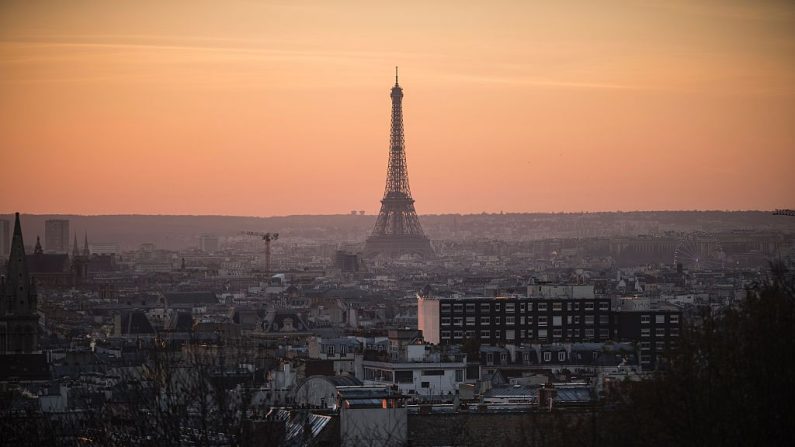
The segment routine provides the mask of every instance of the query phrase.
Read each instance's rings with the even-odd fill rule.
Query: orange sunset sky
[[[146,1],[0,1],[0,212],[107,214],[121,213],[266,215],[346,213],[353,209],[377,213],[387,167],[390,98],[394,66],[400,66],[410,180],[418,214],[440,213],[686,209],[750,209],[795,208],[795,3],[788,1],[678,0],[640,1],[291,1]]]

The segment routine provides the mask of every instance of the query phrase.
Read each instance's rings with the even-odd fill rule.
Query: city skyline
[[[6,2],[0,8],[0,149],[9,169],[0,180],[0,187],[15,193],[0,197],[0,211],[45,214],[175,214],[265,216],[301,214],[344,214],[353,209],[377,214],[389,148],[389,85],[394,65],[399,65],[406,98],[406,150],[419,214],[503,212],[560,212],[703,209],[772,209],[793,207],[795,151],[793,45],[795,7],[785,2],[649,2],[614,1],[595,6],[585,1],[551,5],[506,1],[490,6],[407,2],[393,5],[309,2],[301,3],[122,3],[111,8],[88,0],[77,4]]]

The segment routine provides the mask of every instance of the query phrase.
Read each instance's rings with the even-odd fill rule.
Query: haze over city
[[[514,447],[629,446],[658,447],[795,445],[795,356],[795,5],[792,1],[688,0],[423,1],[43,0],[0,2],[0,444],[16,446],[178,447]]]
[[[793,206],[795,151],[794,7],[791,2],[698,1],[497,2],[201,2],[7,1],[0,5],[0,146],[6,170],[0,180],[0,205],[3,212],[102,214],[210,214],[237,215],[338,214],[354,209],[377,213],[388,152],[388,90],[395,65],[401,66],[409,172],[419,214],[450,213],[705,209],[769,209]]]

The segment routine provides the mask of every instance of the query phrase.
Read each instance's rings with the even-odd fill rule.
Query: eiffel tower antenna
[[[379,256],[395,257],[405,254],[419,255],[425,257],[433,257],[434,253],[429,240],[422,229],[414,207],[414,200],[411,195],[408,177],[404,138],[402,105],[403,91],[398,82],[398,67],[395,66],[395,82],[390,95],[392,102],[389,160],[384,196],[381,202],[381,208],[373,230],[365,245],[364,255],[368,257]]]

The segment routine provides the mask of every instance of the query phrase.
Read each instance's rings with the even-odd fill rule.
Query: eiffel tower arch
[[[397,66],[396,68],[396,81],[391,91],[392,109],[391,115],[390,152],[385,190],[379,214],[371,234],[366,240],[364,252],[365,257],[383,256],[388,257],[398,257],[404,255],[417,255],[428,258],[433,257],[434,253],[428,237],[424,234],[414,207],[414,201],[410,192],[404,142],[402,105],[403,91],[398,82]]]

